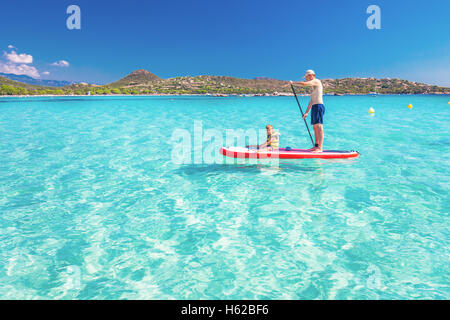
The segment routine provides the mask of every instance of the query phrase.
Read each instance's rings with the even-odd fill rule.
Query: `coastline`
[[[291,93],[284,93],[282,94],[101,94],[97,95],[93,94],[89,95],[53,95],[49,94],[41,95],[0,95],[0,98],[5,98],[9,97],[14,98],[21,98],[44,97],[150,97],[152,96],[156,97],[163,96],[193,96],[216,97],[284,97],[291,97],[295,96]],[[438,93],[429,93],[407,94],[376,94],[375,96],[428,96],[437,96],[441,95],[445,96],[450,95],[450,93],[440,92]],[[372,94],[349,93],[351,94],[324,94],[324,96],[336,96],[334,97],[343,96],[373,96]],[[297,96],[309,96],[309,94],[297,94]]]

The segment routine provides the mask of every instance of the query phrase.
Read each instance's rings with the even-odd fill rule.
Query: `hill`
[[[11,80],[18,81],[24,83],[35,85],[43,86],[60,87],[66,86],[71,84],[73,83],[68,81],[52,80],[37,79],[24,75],[18,75],[12,74],[0,73],[0,76],[7,78]]]
[[[442,87],[415,82],[412,82],[407,80],[386,78],[382,79],[370,78],[345,78],[341,79],[322,79],[325,93],[348,94],[368,94],[371,92],[375,92],[383,94],[427,94],[450,93],[450,88]]]
[[[108,85],[110,87],[114,88],[132,86],[142,86],[149,85],[155,82],[157,82],[161,80],[163,80],[154,74],[148,71],[143,69],[139,69],[131,73],[125,77],[119,80]]]
[[[59,95],[68,94],[60,88],[44,86],[34,85],[20,82],[8,79],[4,77],[0,76],[0,95],[46,95],[50,94]]]
[[[290,93],[290,88],[287,81],[261,77],[253,79],[244,79],[225,76],[208,76],[206,75],[193,77],[189,76],[166,79],[162,79],[144,70],[139,70],[118,81],[104,87],[118,88],[122,90],[148,94],[148,93],[181,94],[255,94]],[[436,86],[399,79],[351,78],[345,78],[343,79],[323,79],[324,93],[329,94],[367,94],[374,92],[385,94],[413,94],[450,93],[450,88]],[[304,94],[309,92],[309,88],[297,86],[297,93]]]
[[[38,89],[42,87],[43,86],[34,85],[21,82],[9,79],[2,76],[0,76],[0,85],[7,85],[19,88],[32,89]]]
[[[211,94],[226,95],[230,94],[287,95],[291,94],[290,87],[288,81],[266,78],[244,79],[227,76],[215,76],[205,75],[192,77],[188,76],[163,79],[148,71],[140,69],[115,82],[105,85],[96,85],[84,83],[73,84],[60,88],[32,85],[7,79],[0,76],[0,95],[13,95],[17,94],[26,95],[45,94],[80,95],[95,94],[99,95],[118,94]],[[337,95],[348,94],[368,94],[372,92],[383,94],[450,94],[450,88],[431,85],[399,79],[353,78],[345,78],[341,79],[322,79],[325,94],[333,94]],[[297,93],[302,94],[308,93],[310,89],[304,87],[296,86]]]

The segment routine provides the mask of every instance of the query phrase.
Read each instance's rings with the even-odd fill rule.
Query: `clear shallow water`
[[[262,128],[270,122],[281,132],[281,146],[308,147],[309,140],[293,97],[236,98],[182,97],[0,98],[0,298],[7,299],[120,299],[383,299],[426,298],[449,299],[449,178],[450,151],[448,96],[361,96],[357,97],[325,97],[325,148],[359,150],[362,156],[354,161],[284,160],[278,166],[262,164],[174,164],[171,160],[171,136],[175,127],[193,132],[193,120],[202,120],[203,128],[232,129]],[[371,105],[377,111],[374,117],[366,112]],[[304,108],[308,98],[301,97]]]

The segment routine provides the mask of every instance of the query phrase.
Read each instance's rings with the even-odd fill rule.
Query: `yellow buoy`
[[[450,106],[450,101],[448,103]]]
[[[375,111],[371,106],[368,111],[369,114],[371,114],[375,113]]]
[[[408,106],[409,109],[412,109],[413,107],[412,103],[411,105],[410,103]]]

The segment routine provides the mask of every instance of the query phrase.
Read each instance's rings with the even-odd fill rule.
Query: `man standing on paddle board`
[[[324,133],[323,128],[323,116],[325,112],[325,108],[323,104],[323,87],[321,81],[315,77],[315,72],[312,70],[307,70],[304,77],[308,81],[304,81],[296,82],[290,81],[291,84],[297,84],[312,87],[312,91],[310,96],[310,100],[306,111],[303,116],[303,120],[307,117],[311,109],[311,123],[313,126],[315,138],[315,147],[309,150],[313,152],[322,152],[323,148]]]

